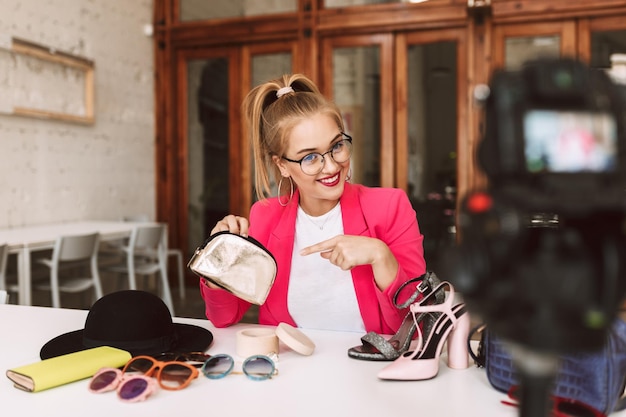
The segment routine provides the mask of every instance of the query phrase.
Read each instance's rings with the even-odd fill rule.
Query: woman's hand
[[[219,232],[228,231],[235,234],[238,234],[244,237],[248,237],[249,222],[247,218],[239,216],[231,215],[226,216],[215,225],[210,234],[212,235]]]
[[[388,246],[379,239],[360,236],[339,235],[332,238],[307,247],[301,250],[300,255],[305,256],[315,253],[319,253],[323,258],[327,259],[333,264],[339,267],[343,270],[350,270],[356,266],[361,265],[372,265],[374,275],[378,288],[383,292],[393,281],[397,273],[398,267],[397,261]]]
[[[217,223],[211,231],[210,235],[220,232],[226,231],[246,237],[248,236],[249,222],[245,217],[238,216],[232,215],[227,215],[221,220]],[[202,279],[202,282],[208,287],[213,289],[217,289],[221,287],[216,285],[205,279]]]

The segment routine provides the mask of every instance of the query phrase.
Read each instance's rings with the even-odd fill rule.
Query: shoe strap
[[[421,295],[425,298],[433,292],[433,288],[438,287],[441,282],[435,273],[431,271],[428,271],[419,277],[410,279],[402,284],[395,293],[393,299],[394,305],[399,309],[404,309],[413,304],[420,295]],[[405,288],[406,286],[416,284],[414,293],[404,302],[398,305],[398,298]]]
[[[454,287],[447,281],[443,281],[427,296],[421,300],[410,305],[410,310],[415,313],[421,313],[440,312],[454,316],[452,312],[452,304],[455,293]],[[433,302],[434,295],[445,287],[448,288],[447,294],[441,302]]]
[[[442,313],[450,317],[453,323],[456,321],[456,317],[452,310],[452,304],[454,300],[455,291],[453,285],[446,281],[442,281],[437,287],[435,287],[431,293],[418,302],[414,303],[410,305],[410,310],[413,314],[414,320],[418,314],[427,313]],[[441,300],[436,296],[440,293],[444,293],[444,298]],[[448,288],[447,294],[444,288]]]
[[[457,322],[457,318],[455,314],[453,304],[455,292],[453,285],[446,281],[443,281],[427,296],[418,302],[410,305],[410,310],[416,323],[418,336],[417,341],[417,351],[421,350],[424,342],[423,337],[423,333],[417,322],[417,316],[421,314],[430,313],[442,313],[442,314],[434,325],[436,328],[442,323],[444,313],[451,321],[453,326]],[[449,291],[442,302],[434,303],[432,298],[435,298],[438,293],[444,292],[445,294],[444,287],[448,287]]]
[[[362,343],[371,345],[379,351],[385,359],[392,360],[396,359],[399,355],[399,353],[396,346],[392,345],[387,339],[380,335],[374,332],[369,332],[361,338]]]

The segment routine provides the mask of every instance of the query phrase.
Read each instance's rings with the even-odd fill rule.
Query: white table
[[[31,282],[32,278],[31,269],[31,253],[34,251],[52,249],[58,236],[62,235],[81,234],[99,232],[102,240],[115,240],[129,236],[134,226],[146,223],[136,222],[114,221],[81,221],[39,225],[4,229],[0,229],[0,243],[7,243],[9,247],[9,253],[17,253],[18,285],[18,305],[31,305]]]
[[[130,404],[119,401],[114,393],[94,394],[87,391],[87,379],[37,393],[27,393],[14,388],[7,377],[0,385],[2,415],[18,414],[25,416],[67,417],[88,415],[93,417],[156,416],[171,417],[185,415],[279,417],[322,417],[341,416],[376,417],[387,416],[486,417],[517,417],[518,410],[500,403],[506,396],[490,387],[484,370],[472,366],[465,370],[450,370],[442,360],[438,376],[428,381],[380,381],[375,374],[387,363],[360,361],[348,357],[346,351],[359,342],[360,335],[355,333],[303,330],[317,345],[312,356],[301,356],[281,343],[278,363],[279,375],[268,381],[252,381],[241,375],[231,375],[219,380],[210,380],[201,376],[186,389],[179,391],[159,390],[145,402]],[[63,333],[83,328],[87,311],[13,305],[0,305],[0,367],[2,371],[39,360],[39,351],[45,342]],[[241,324],[225,329],[217,329],[207,320],[174,318],[175,322],[194,324],[208,329],[214,334],[214,341],[207,353],[228,353],[237,359],[235,336],[237,331],[255,325]],[[612,414],[624,417],[626,412]]]

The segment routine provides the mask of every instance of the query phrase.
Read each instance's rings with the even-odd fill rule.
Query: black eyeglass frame
[[[286,161],[299,164],[302,171],[304,173],[307,175],[315,175],[319,174],[322,170],[325,162],[325,155],[330,154],[334,161],[338,163],[342,163],[346,161],[337,162],[334,158],[333,154],[333,150],[336,145],[341,142],[348,142],[352,147],[352,137],[344,132],[340,132],[342,139],[334,143],[331,148],[327,152],[323,153],[313,152],[306,155],[299,160],[295,160],[282,156],[282,159],[286,160]],[[315,154],[321,155],[322,161],[322,165],[321,163],[322,168],[316,173],[312,174],[306,173],[302,167],[302,161],[311,155]],[[350,156],[352,155],[352,151],[350,148]]]

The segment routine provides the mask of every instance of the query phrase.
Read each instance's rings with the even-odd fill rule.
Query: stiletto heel
[[[440,354],[446,341],[448,348],[448,367],[455,369],[464,369],[470,366],[466,341],[469,334],[470,321],[465,304],[461,303],[453,306],[454,292],[453,286],[447,282],[442,282],[432,293],[447,285],[449,289],[445,302],[438,304],[428,304],[428,297],[410,306],[412,315],[437,312],[441,314],[428,336],[425,344],[421,330],[417,327],[418,334],[417,347],[414,351],[406,352],[378,373],[379,379],[394,380],[421,380],[430,379],[438,375]]]
[[[424,313],[416,315],[409,310],[397,332],[388,339],[375,332],[369,332],[361,338],[362,345],[353,347],[348,350],[348,356],[355,359],[374,361],[393,361],[408,350],[418,327],[422,325],[424,332],[428,333],[438,317],[440,313]],[[441,282],[434,272],[429,272],[421,276],[407,281],[395,292],[393,301],[397,308],[403,309],[413,304],[418,297],[428,298],[430,303],[444,303],[445,293],[440,286]],[[399,304],[398,299],[408,286],[416,284],[413,294],[407,300]],[[438,288],[437,292],[432,296],[434,288]]]

